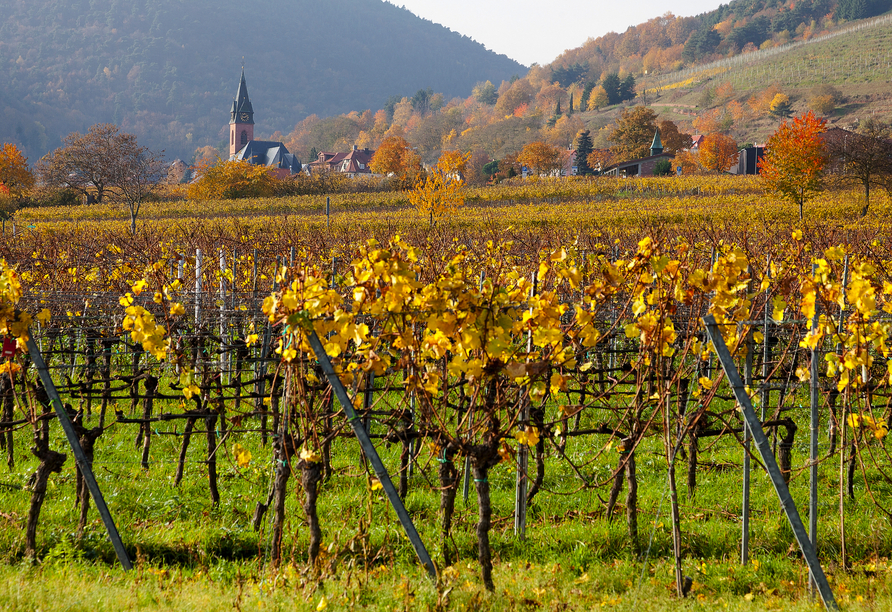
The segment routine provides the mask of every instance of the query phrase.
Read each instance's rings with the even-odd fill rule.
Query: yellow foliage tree
[[[276,179],[271,168],[264,166],[256,166],[245,160],[221,161],[211,166],[199,167],[198,173],[201,177],[189,186],[186,196],[192,199],[232,199],[246,197],[269,197],[275,194],[276,186]]]
[[[441,156],[435,169],[418,178],[413,189],[409,194],[409,199],[418,211],[429,216],[431,225],[444,215],[464,205],[464,196],[460,189],[464,182],[463,173],[471,157],[470,153],[461,153],[457,151],[446,151]]]
[[[587,110],[592,111],[596,110],[609,104],[608,96],[606,91],[602,86],[598,85],[591,90],[588,100]]]

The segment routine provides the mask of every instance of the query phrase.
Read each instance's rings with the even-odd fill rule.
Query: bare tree
[[[135,223],[141,204],[162,178],[162,154],[153,152],[147,148],[139,146],[135,135],[121,132],[114,124],[96,124],[90,128],[87,134],[73,133],[64,138],[63,146],[41,158],[36,167],[42,182],[48,186],[67,186],[101,203],[108,197],[125,203],[130,211],[131,231],[135,233]]]
[[[871,186],[892,188],[892,126],[869,118],[861,124],[857,133],[837,128],[828,130],[824,136],[830,158],[830,172],[835,183],[839,185],[862,185],[865,193],[865,203],[860,215],[865,216],[869,208]]]
[[[135,138],[123,146],[118,162],[120,166],[117,181],[117,195],[128,207],[130,214],[130,228],[133,235],[136,231],[136,221],[141,205],[147,196],[152,193],[165,175],[162,156],[144,147],[137,146]]]

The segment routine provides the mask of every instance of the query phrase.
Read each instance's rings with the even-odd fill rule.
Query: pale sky
[[[533,63],[548,64],[565,50],[581,46],[588,38],[596,38],[610,31],[622,33],[630,26],[639,24],[670,11],[677,16],[691,16],[715,9],[721,4],[721,0],[688,0],[673,6],[661,0],[618,1],[598,0],[559,0],[552,2],[533,0],[386,0],[395,5],[403,6],[415,14],[473,39],[491,50],[505,55],[527,66]]]

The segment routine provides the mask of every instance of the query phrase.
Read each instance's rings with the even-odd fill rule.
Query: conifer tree
[[[577,136],[575,159],[575,164],[577,168],[577,175],[590,175],[594,173],[588,162],[588,157],[593,150],[593,145],[589,130],[582,130]]]

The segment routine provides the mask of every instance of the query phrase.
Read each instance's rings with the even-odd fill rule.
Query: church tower
[[[232,103],[230,123],[230,159],[234,156],[252,140],[254,129],[253,108],[248,96],[244,68],[242,68],[241,77],[236,97]]]

